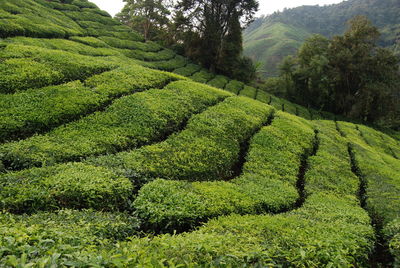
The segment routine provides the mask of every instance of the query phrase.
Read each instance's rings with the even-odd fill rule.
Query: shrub
[[[176,230],[180,231],[195,227],[210,218],[233,213],[244,214],[249,213],[253,214],[263,212],[276,213],[293,207],[299,197],[296,187],[297,175],[304,151],[309,150],[312,145],[314,133],[309,124],[304,120],[300,120],[295,117],[278,112],[277,117],[271,126],[262,128],[251,140],[242,175],[228,182],[190,182],[158,180],[146,184],[139,192],[138,196],[133,205],[139,216],[146,223],[147,227],[157,231],[171,231]],[[288,135],[287,140],[279,141],[281,137],[278,133],[286,131],[285,125],[292,125],[293,129]],[[280,166],[285,167],[285,172],[277,172],[271,166]],[[288,179],[288,174],[292,174],[293,180]]]
[[[146,61],[165,61],[173,59],[176,55],[172,50],[166,49],[162,50],[158,52],[148,52],[137,50],[120,49],[119,51],[123,54],[128,57]]]
[[[207,83],[210,85],[219,88],[224,89],[227,84],[229,81],[230,80],[226,77],[221,75],[218,75]]]
[[[160,46],[155,43],[151,42],[145,42],[147,43],[128,40],[124,40],[113,37],[103,36],[97,38],[106,43],[110,46],[117,48],[126,49],[139,50],[151,52],[156,52],[160,50]]]
[[[102,107],[114,97],[155,87],[162,87],[171,81],[181,79],[176,75],[170,74],[145,68],[137,65],[129,65],[107,72],[92,77],[85,81],[85,86],[79,82],[75,82],[62,85],[30,90],[11,95],[2,95],[0,99],[0,141],[11,140],[20,137],[25,137],[32,134],[50,130],[52,128],[76,119],[80,116],[90,113]]]
[[[68,51],[74,53],[91,56],[117,56],[122,54],[120,52],[110,48],[98,48],[89,46],[85,44],[63,39],[47,39],[43,38],[37,39],[35,38],[17,37],[13,38],[7,39],[7,41],[14,43],[30,46],[42,47],[42,48],[58,50]]]
[[[5,37],[20,35],[35,37],[45,37],[52,38],[56,37],[61,38],[73,35],[82,35],[84,30],[72,20],[67,17],[63,13],[31,0],[5,0],[0,3],[0,9],[7,11],[12,14],[14,14],[5,20],[0,20],[0,36],[4,38]]]
[[[253,87],[248,86],[246,85],[239,93],[240,96],[245,96],[250,98],[255,99],[257,93],[257,89]]]
[[[256,99],[262,102],[267,104],[271,104],[272,100],[272,95],[269,94],[262,90],[259,90],[257,94],[257,98]]]
[[[207,70],[206,69],[202,69],[191,76],[190,79],[192,79],[194,81],[201,83],[206,83],[215,77],[215,75]]]
[[[72,210],[63,210],[52,213],[43,212],[29,216],[27,215],[18,216],[5,213],[0,213],[0,244],[6,248],[0,254],[0,266],[8,267],[12,266],[25,265],[34,266],[40,265],[47,266],[59,264],[80,265],[74,260],[72,256],[76,251],[83,250],[119,240],[123,240],[127,237],[137,234],[138,227],[138,223],[135,218],[124,213],[115,213],[97,212],[89,210],[78,211]]]
[[[93,37],[87,37],[73,36],[69,38],[69,39],[76,42],[79,42],[86,45],[99,48],[103,47],[105,48],[110,46],[105,42],[97,38]]]
[[[366,186],[366,205],[367,209],[376,222],[380,222],[383,226],[397,218],[400,212],[400,200],[396,198],[391,197],[398,196],[400,189],[400,182],[398,174],[400,170],[399,160],[377,150],[366,143],[362,137],[354,124],[345,122],[338,122],[338,127],[346,136],[351,144],[354,155],[354,161],[359,174],[365,182]]]
[[[93,89],[100,94],[108,96],[117,96],[134,92],[141,91],[152,88],[162,88],[167,84],[172,81],[183,79],[183,77],[169,73],[150,69],[130,63],[117,69],[97,75],[92,76],[84,82],[85,85]]]
[[[18,213],[25,212],[34,212],[40,210],[54,210],[60,208],[72,208],[76,209],[91,208],[102,210],[123,209],[127,207],[133,188],[131,182],[126,178],[119,176],[104,168],[100,167],[95,167],[80,163],[71,163],[52,167],[39,168],[35,168],[13,173],[7,173],[0,176],[0,182],[2,186],[2,190],[0,194],[2,200],[0,204],[2,210]]]
[[[181,81],[170,84],[166,90],[153,89],[146,92],[131,95],[117,100],[103,112],[99,112],[72,123],[55,129],[47,134],[34,136],[26,140],[0,145],[0,158],[10,169],[19,169],[28,167],[48,165],[66,161],[77,161],[82,157],[93,155],[108,154],[131,148],[135,148],[161,139],[178,130],[183,123],[194,113],[200,112],[208,106],[213,105],[228,95],[213,89],[204,87],[201,91],[190,87],[191,83]]]
[[[73,82],[63,85],[31,90],[11,95],[2,95],[0,99],[0,141],[11,140],[20,137],[24,137],[33,133],[47,130],[53,127],[77,118],[81,115],[92,111],[102,105],[106,100],[100,95],[83,86],[80,82]]]
[[[389,248],[390,252],[394,258],[394,263],[392,264],[395,268],[396,267],[400,264],[400,222],[399,218],[398,218],[387,224],[383,230],[383,234],[385,241],[387,241]]]
[[[225,88],[226,90],[231,92],[235,94],[239,94],[239,92],[243,89],[244,85],[244,83],[236,80],[231,80],[226,86]]]
[[[178,68],[174,70],[174,74],[175,72],[176,74],[188,77],[199,71],[200,71],[201,68],[202,67],[196,64],[189,64],[184,67]]]
[[[138,61],[138,63],[146,67],[172,72],[174,70],[182,67],[186,65],[187,63],[187,59],[179,55],[176,55],[176,57],[170,60],[164,61],[158,61],[148,62]]]
[[[29,88],[40,87],[76,80],[83,80],[95,74],[103,72],[117,67],[117,65],[107,60],[85,56],[63,51],[53,50],[36,47],[10,44],[0,52],[0,54],[5,60],[0,63],[0,82],[2,93],[12,93],[18,90],[24,90]]]
[[[176,135],[170,137],[162,143],[143,147],[139,149],[111,156],[100,157],[96,159],[92,159],[88,162],[115,168],[121,168],[127,172],[135,175],[133,179],[137,179],[141,181],[146,178],[162,178],[194,181],[199,180],[219,180],[232,176],[232,168],[238,160],[238,156],[240,149],[240,144],[246,141],[266,120],[270,111],[269,107],[251,100],[242,98],[228,98],[223,102],[208,109],[204,112],[191,118],[185,130]],[[200,90],[203,85],[198,85]]]

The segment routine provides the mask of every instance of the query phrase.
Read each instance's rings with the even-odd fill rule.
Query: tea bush
[[[154,89],[141,93],[134,94],[117,100],[103,112],[98,112],[82,119],[57,128],[46,134],[34,136],[28,139],[6,144],[0,146],[0,160],[7,164],[8,168],[17,169],[36,166],[51,165],[59,162],[70,161],[77,161],[81,158],[93,155],[116,153],[121,150],[132,149],[161,139],[178,130],[185,121],[194,113],[198,113],[208,106],[213,105],[227,97],[227,93],[203,86],[200,91],[193,82],[181,81],[172,83],[163,90]]]
[[[244,85],[244,83],[236,80],[231,80],[225,87],[226,90],[231,92],[235,94],[239,94],[239,92],[243,89]]]
[[[250,98],[255,99],[257,93],[257,89],[256,89],[253,87],[248,86],[246,85],[239,93],[240,96],[245,96]]]
[[[0,208],[4,210],[15,213],[34,212],[41,210],[54,210],[60,208],[72,208],[77,209],[88,208],[92,208],[100,210],[115,210],[127,208],[132,193],[133,187],[130,181],[126,178],[119,176],[104,168],[91,166],[81,163],[69,163],[67,164],[43,168],[35,168],[12,173],[7,173],[0,175],[0,183],[2,186]]]
[[[262,128],[251,140],[246,162],[243,168],[243,175],[228,182],[188,182],[157,180],[149,183],[140,189],[138,196],[133,205],[139,216],[146,224],[148,228],[159,231],[184,230],[195,227],[210,218],[233,213],[244,214],[252,214],[264,212],[274,213],[293,208],[299,196],[296,187],[298,170],[301,163],[302,154],[312,146],[314,132],[308,123],[286,114],[278,113],[277,117],[271,126]],[[286,131],[285,125],[291,125],[293,130],[288,133],[287,140],[280,141],[280,137],[277,133]],[[277,172],[270,168],[274,165],[287,167],[284,172]],[[288,174],[292,174],[293,180],[288,180]],[[272,144],[277,144],[275,148]]]
[[[29,88],[41,87],[76,80],[83,80],[95,74],[114,69],[117,65],[105,59],[86,56],[64,51],[54,50],[30,46],[26,46],[14,44],[8,44],[0,53],[0,57],[4,59],[0,64],[0,83],[1,93],[12,93],[21,90],[25,90]]]
[[[211,86],[213,86],[219,88],[224,89],[227,84],[228,84],[229,80],[228,78],[222,75],[218,75],[207,83]]]
[[[184,67],[179,68],[174,70],[174,73],[184,76],[188,77],[201,70],[201,66],[196,64],[189,64]]]
[[[214,74],[209,72],[208,70],[204,69],[201,70],[193,74],[190,78],[191,79],[197,82],[204,83],[206,83],[213,79],[215,76]]]
[[[89,163],[106,166],[115,169],[122,169],[124,173],[133,174],[133,180],[142,181],[146,179],[157,178],[173,179],[194,181],[201,180],[221,180],[232,175],[232,168],[238,160],[241,144],[247,140],[266,121],[271,110],[268,106],[246,98],[236,98],[230,98],[198,115],[192,117],[184,130],[161,143],[143,147],[137,150],[122,153],[112,156],[107,156],[89,160]]]

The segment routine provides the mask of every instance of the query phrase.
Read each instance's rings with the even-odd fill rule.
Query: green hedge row
[[[341,137],[336,128],[335,121],[314,121],[315,126],[319,131],[318,135],[319,139],[319,149],[316,155],[309,158],[308,161],[308,166],[309,170],[306,174],[305,179],[306,183],[305,190],[308,194],[325,192],[334,193],[341,196],[358,196],[360,182],[357,176],[353,174],[350,164],[350,157],[348,153],[347,141],[346,138]]]
[[[229,91],[235,94],[239,94],[239,93],[244,87],[244,83],[236,80],[232,80],[225,86],[225,90]]]
[[[257,89],[253,87],[245,85],[244,87],[239,93],[240,96],[245,96],[250,98],[255,99],[257,93]]]
[[[0,20],[0,37],[2,38],[21,35],[34,37],[61,38],[67,37],[73,35],[83,35],[83,29],[75,22],[66,16],[61,12],[44,6],[32,0],[3,0],[0,4],[0,8],[4,14]]]
[[[355,161],[359,172],[365,181],[366,185],[366,206],[374,220],[382,225],[384,225],[397,218],[400,213],[400,199],[392,197],[399,196],[400,188],[400,178],[398,175],[400,171],[400,160],[396,159],[389,155],[367,144],[354,124],[346,122],[338,122],[339,127],[345,134],[353,148]]]
[[[296,187],[297,175],[301,161],[302,154],[312,146],[314,133],[308,122],[290,115],[279,112],[271,126],[262,128],[251,140],[249,149],[243,169],[243,174],[229,182],[186,182],[180,181],[156,180],[147,184],[140,189],[138,196],[133,205],[137,211],[137,215],[145,222],[148,228],[159,231],[188,230],[211,218],[232,213],[245,214],[253,214],[265,212],[276,213],[293,207],[299,197]],[[284,140],[280,140],[289,127],[291,129]],[[282,170],[278,170],[275,166],[279,166]]]
[[[69,39],[75,42],[78,42],[91,47],[98,48],[108,48],[109,46],[107,43],[95,37],[86,36],[86,37],[77,36],[73,36],[69,38]]]
[[[269,94],[262,90],[259,90],[257,94],[257,95],[256,99],[264,103],[269,104],[272,102],[272,95]]]
[[[117,64],[105,58],[96,58],[63,51],[47,49],[38,47],[28,46],[14,44],[10,44],[0,51],[0,56],[3,60],[0,64],[0,93],[10,93],[31,88],[38,88],[54,84],[58,84],[75,80],[83,80],[95,74],[110,70],[116,68]]]
[[[158,52],[147,52],[139,50],[120,49],[119,51],[126,56],[132,58],[145,61],[166,61],[171,60],[176,57],[176,53],[169,49],[165,49],[161,50]]]
[[[387,154],[384,150],[384,148],[380,148],[373,143],[369,144],[365,141],[371,140],[369,136],[374,132],[366,128],[361,128],[351,123],[343,122],[338,122],[338,126],[345,134],[352,146],[354,155],[354,161],[356,165],[357,171],[363,180],[365,185],[366,204],[366,208],[377,226],[383,229],[383,234],[387,240],[386,243],[388,243],[396,264],[398,264],[400,259],[398,238],[399,239],[398,231],[392,231],[392,224],[398,225],[396,222],[400,214],[400,199],[398,198],[400,191],[400,178],[398,175],[400,172],[400,161],[392,156]],[[384,136],[385,140],[390,138]]]
[[[216,75],[215,78],[214,78],[208,82],[209,85],[215,87],[219,88],[224,89],[227,84],[228,84],[229,80],[230,79],[225,76],[221,75]]]
[[[74,11],[66,10],[61,13],[65,14],[68,17],[75,21],[79,24],[82,21],[91,21],[103,25],[103,27],[107,29],[111,26],[120,25],[120,23],[116,20],[112,19],[111,17],[105,16],[99,14],[93,10],[89,9],[85,9],[85,10]]]
[[[200,91],[198,86],[192,82],[180,81],[169,84],[164,90],[154,89],[141,93],[130,95],[117,100],[103,112],[98,112],[80,120],[55,129],[45,135],[37,135],[25,140],[0,145],[0,159],[9,169],[21,169],[36,166],[52,165],[56,163],[68,161],[77,161],[81,158],[92,155],[109,154],[128,149],[138,147],[159,140],[176,131],[192,114],[200,112],[208,106],[215,104],[229,95],[225,93],[208,87],[202,87]]]
[[[29,216],[25,215],[19,216],[3,213],[0,214],[0,245],[2,245],[2,249],[0,253],[0,266],[5,267],[17,267],[21,266],[36,267],[47,267],[60,265],[73,266],[77,267],[81,264],[72,259],[73,254],[79,250],[83,250],[87,249],[118,240],[122,240],[137,233],[138,222],[135,218],[123,213],[114,213],[96,212],[88,210],[79,211],[69,210],[62,210],[54,213],[40,213]]]
[[[387,224],[383,230],[383,233],[385,241],[387,241],[390,252],[394,258],[394,263],[392,264],[395,268],[396,267],[400,266],[400,218],[398,218]]]
[[[140,50],[150,52],[157,52],[161,50],[162,48],[157,44],[153,42],[141,42],[128,40],[124,40],[113,37],[102,36],[98,38],[98,39],[104,42],[110,46],[116,48],[125,49]]]
[[[320,200],[315,200],[314,205],[307,205],[308,214],[268,216],[242,216],[234,215],[213,220],[197,231],[174,236],[170,235],[164,235],[151,238],[133,238],[129,241],[125,241],[113,243],[100,243],[102,236],[98,239],[93,235],[91,229],[82,228],[78,222],[76,228],[57,228],[56,223],[43,231],[36,227],[31,228],[15,226],[17,231],[6,229],[11,236],[21,238],[9,241],[21,241],[21,246],[15,246],[20,250],[13,250],[8,252],[12,257],[2,258],[3,263],[11,260],[16,264],[25,262],[32,263],[48,263],[52,260],[55,265],[61,266],[66,265],[112,267],[128,267],[132,266],[147,267],[174,267],[179,265],[187,267],[242,267],[253,266],[268,267],[272,266],[297,267],[345,267],[367,265],[364,261],[368,254],[365,250],[366,239],[362,238],[360,234],[370,235],[371,230],[363,226],[369,221],[363,212],[333,196],[319,196]],[[54,243],[44,243],[36,254],[28,254],[30,247],[23,251],[28,235],[37,233],[38,241],[44,240],[42,234],[47,238],[66,237],[66,241],[72,240],[76,243],[67,243],[63,240],[56,239]],[[53,252],[66,252],[63,254],[52,256]],[[39,245],[34,241],[29,244],[33,247]],[[82,229],[82,235],[75,236]],[[28,256],[21,256],[26,252]],[[326,220],[319,221],[320,217]],[[110,222],[106,220],[104,225]],[[342,240],[347,237],[351,239]],[[67,245],[72,244],[73,248]],[[67,239],[71,237],[76,239]]]
[[[171,72],[176,69],[183,67],[187,65],[187,59],[179,55],[176,55],[174,59],[163,61],[155,61],[149,62],[139,61],[138,59],[137,63],[142,65],[142,66],[166,71]]]
[[[79,82],[73,82],[57,86],[53,86],[39,89],[33,89],[14,94],[2,94],[0,100],[0,142],[8,141],[49,130],[54,127],[72,120],[98,109],[106,104],[112,99],[117,96],[151,88],[161,88],[166,84],[174,80],[181,79],[178,76],[171,74],[145,68],[138,65],[131,65],[127,67],[122,67],[115,70],[96,75],[86,80],[84,85]]]
[[[184,67],[178,68],[173,71],[175,73],[184,76],[188,77],[201,70],[201,66],[196,64],[189,64]]]
[[[1,196],[0,209],[14,213],[35,212],[39,210],[54,210],[60,208],[72,208],[77,209],[88,208],[92,208],[100,210],[113,210],[124,209],[128,207],[132,195],[133,187],[132,183],[127,178],[116,175],[108,169],[100,167],[96,167],[81,163],[69,163],[67,164],[42,168],[35,168],[13,173],[5,173],[0,175],[0,183],[2,186]]]
[[[400,145],[396,140],[389,136],[381,132],[369,127],[362,125],[357,125],[358,131],[359,129],[360,134],[366,143],[374,148],[374,149],[398,159],[400,158]]]
[[[205,84],[211,80],[215,77],[215,74],[211,73],[207,70],[205,69],[201,69],[201,70],[195,73],[191,76],[189,78],[197,82],[201,83],[205,83]]]
[[[48,49],[57,50],[61,50],[79,54],[90,56],[117,56],[123,54],[115,49],[104,47],[92,47],[84,44],[80,42],[75,42],[70,40],[62,39],[54,39],[36,38],[18,37],[13,38],[9,38],[4,41],[8,42],[21,45],[40,47]],[[76,37],[79,38],[84,38],[82,37]]]
[[[356,196],[358,189],[358,178],[352,173],[347,148],[347,140],[339,136],[333,122],[319,122],[315,125],[319,131],[319,149],[316,155],[309,158],[310,165],[306,173],[305,187],[309,197],[301,208],[285,214],[274,216],[237,216],[221,217],[208,223],[197,231],[191,233],[174,236],[165,235],[157,237],[150,241],[137,239],[131,242],[122,243],[119,249],[112,252],[109,256],[120,253],[114,260],[111,256],[105,263],[123,261],[125,265],[150,265],[160,260],[168,260],[168,265],[177,264],[198,266],[205,265],[210,265],[240,266],[245,265],[311,267],[330,266],[334,267],[363,266],[368,265],[368,256],[374,247],[374,233],[367,213],[361,208]],[[334,167],[331,161],[339,160]],[[190,198],[181,193],[181,198]],[[279,186],[275,194],[279,193]],[[281,149],[286,152],[291,150]],[[327,160],[326,155],[331,155]],[[210,196],[215,196],[211,191]],[[136,245],[141,245],[140,250]]]
[[[149,146],[145,146],[139,149],[111,156],[107,156],[90,159],[88,162],[118,170],[131,178],[140,182],[157,178],[195,181],[214,180],[221,180],[232,176],[232,169],[238,160],[241,144],[247,140],[267,119],[270,111],[270,107],[246,98],[232,97],[198,115],[191,118],[185,130],[170,137],[165,142]],[[199,89],[207,86],[198,84]]]
[[[89,264],[93,266],[175,266],[179,264],[185,266],[214,266],[227,267],[250,266],[321,267],[329,266],[334,267],[366,266],[369,254],[372,250],[374,234],[368,216],[352,193],[354,189],[325,190],[321,193],[318,189],[328,189],[331,182],[324,176],[334,177],[336,172],[340,169],[339,175],[347,177],[346,173],[350,168],[350,163],[343,160],[341,168],[330,169],[330,161],[325,161],[318,165],[314,165],[308,169],[315,176],[320,176],[322,181],[316,180],[318,187],[306,186],[310,191],[304,206],[292,212],[279,215],[245,216],[233,215],[212,220],[195,232],[178,235],[164,235],[151,238],[134,238],[130,241],[102,245],[84,250],[78,246],[75,251],[55,260],[55,264],[62,265],[72,262],[84,266]],[[326,153],[335,152],[335,157],[346,151],[347,141],[339,137],[334,131],[334,126],[322,122],[317,124],[319,131],[320,147],[312,162],[317,163],[318,158],[324,159]],[[41,254],[30,256],[29,260],[43,260],[49,258],[51,253],[42,251]],[[394,237],[392,233],[397,233],[396,224],[387,229],[387,236]],[[396,240],[392,240],[392,249],[396,249]],[[349,180],[358,180],[353,175]],[[17,256],[16,261],[22,261]]]

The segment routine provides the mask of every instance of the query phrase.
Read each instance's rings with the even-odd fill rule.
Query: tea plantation
[[[145,42],[141,36],[118,22],[86,0],[0,0],[0,267],[378,267],[400,267],[400,149],[399,132],[386,133],[291,103],[228,77],[214,74],[170,50],[151,42]]]

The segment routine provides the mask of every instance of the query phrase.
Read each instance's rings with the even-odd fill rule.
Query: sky
[[[260,5],[260,9],[256,16],[271,14],[276,11],[281,10],[285,8],[291,8],[303,5],[318,5],[316,4],[323,5],[332,4],[341,2],[344,0],[259,0]],[[121,10],[124,5],[123,0],[89,0],[95,3],[100,7],[98,8],[105,10],[113,16]]]

